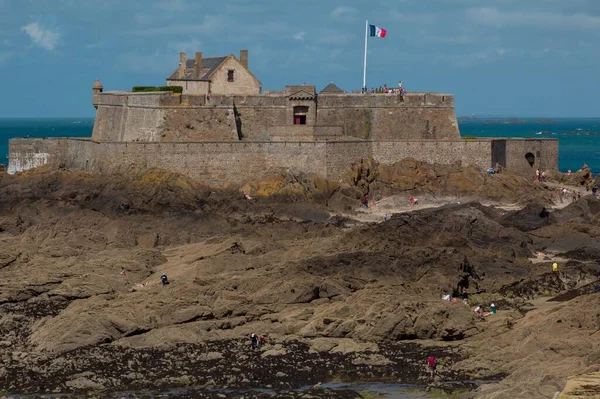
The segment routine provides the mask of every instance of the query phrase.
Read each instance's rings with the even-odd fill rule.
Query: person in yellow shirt
[[[552,266],[552,270],[554,273],[558,272],[558,263],[556,262],[554,262]]]

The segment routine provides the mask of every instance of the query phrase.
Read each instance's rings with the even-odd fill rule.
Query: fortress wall
[[[134,165],[146,168],[158,167],[181,173],[197,180],[215,185],[238,184],[254,180],[270,173],[291,170],[315,173],[326,176],[325,151],[324,143],[182,143],[97,143],[89,141],[69,140],[68,162],[71,167],[109,173],[113,168]]]
[[[177,96],[173,96],[169,98],[163,98],[161,104],[162,105],[173,106],[177,106],[183,104],[188,104],[191,106],[202,106],[206,105],[206,96],[198,96],[182,95],[178,97]]]
[[[361,139],[384,140],[423,139],[459,139],[460,135],[454,111],[450,108],[404,107],[373,108],[351,107],[336,107],[334,108],[319,108],[317,115],[318,125],[338,125],[343,126],[346,135]]]
[[[413,107],[437,107],[454,108],[454,96],[450,94],[430,93],[418,93],[407,93],[404,97],[404,102],[399,94],[335,94],[319,95],[318,99],[319,103],[319,107],[327,108],[338,107],[363,107],[367,108],[388,107],[400,107],[404,108]]]
[[[506,140],[506,168],[507,168],[525,177],[534,179],[536,168],[541,171],[549,169],[554,170],[558,169],[558,140],[526,139],[513,139],[511,140]],[[533,167],[529,164],[525,156],[528,152],[535,156],[535,161]]]
[[[122,106],[99,106],[96,113],[93,132],[93,139],[97,141],[159,141],[161,138],[159,128],[164,121],[166,110],[155,108],[149,108]]]
[[[351,163],[358,162],[362,159],[367,159],[371,154],[372,143],[367,141],[363,142],[327,142],[326,144],[327,152],[326,150],[327,173],[326,177],[333,180],[337,180],[341,179]]]
[[[314,126],[314,135],[317,140],[325,138],[326,139],[333,140],[341,138],[344,134],[344,129],[340,126]]]
[[[78,139],[68,139],[63,153],[62,154],[64,164],[69,168],[87,170],[100,170],[95,168],[95,165],[104,162],[108,163],[113,162],[101,157],[105,155],[101,149],[109,150],[111,143],[100,143],[88,140]]]
[[[130,107],[145,107],[156,108],[160,106],[161,100],[164,97],[171,97],[174,95],[169,92],[139,92],[135,93],[127,93],[126,96],[127,100],[126,104]]]
[[[209,104],[217,106],[232,106],[235,104],[237,108],[252,107],[286,107],[286,98],[282,95],[235,95],[231,96],[211,95]]]
[[[118,106],[98,106],[94,122],[93,133],[93,139],[100,141],[118,141],[121,136],[121,132],[123,117],[123,113],[127,111],[126,107]]]
[[[318,111],[318,124],[329,125],[344,125],[346,135],[363,139],[395,140],[402,139],[459,139],[460,135],[454,109],[454,96],[434,93],[411,93],[406,95],[403,102],[399,95],[333,95],[319,96]]]
[[[43,139],[45,138],[27,139],[16,138],[9,140],[9,163],[7,171],[10,174],[31,169],[48,164],[58,166],[65,158],[68,144],[66,138]]]
[[[315,140],[315,126],[305,125],[293,125],[287,126],[278,127],[269,133],[270,140],[277,141],[311,141]]]
[[[256,107],[244,106],[236,102],[236,108],[239,113],[241,122],[241,129],[244,140],[268,140],[270,137],[270,132],[273,127],[278,126],[287,126],[286,113],[286,108],[282,106]]]
[[[160,141],[159,126],[164,122],[164,109],[158,109],[164,97],[173,97],[171,93],[159,92],[142,93],[110,92],[99,94],[94,94],[94,104],[97,108],[93,132],[93,139],[99,141]]]
[[[174,142],[178,141],[182,142],[201,141],[237,141],[238,138],[233,108],[220,107],[218,108],[174,108],[162,110],[153,110],[164,113],[164,119],[159,121],[158,135],[162,141]]]
[[[156,142],[95,142],[88,139],[61,138],[57,139],[12,139],[9,143],[9,172],[13,173],[49,163],[55,165],[64,164],[68,167],[101,172],[108,172],[113,168],[130,165],[164,168],[187,175],[195,179],[213,184],[242,183],[258,179],[272,172],[289,170],[307,173],[311,172],[332,179],[340,179],[349,164],[371,156],[381,163],[393,163],[408,157],[427,162],[448,164],[458,161],[476,166],[483,171],[492,165],[492,148],[495,142],[501,142],[505,140],[399,141],[378,142],[364,141],[247,142],[180,142],[176,143]],[[557,169],[558,140],[510,140],[506,141],[506,166],[513,172],[529,178],[532,169],[528,164],[524,168],[521,159],[525,162],[525,151],[540,151],[539,162],[541,170]]]
[[[435,163],[450,164],[459,160],[464,164],[473,165],[481,169],[488,169],[491,165],[491,141],[487,140],[476,140],[428,141],[424,140],[422,141],[405,141],[397,142],[393,141],[385,142],[374,142],[372,148],[372,155],[374,159],[381,163],[391,164],[405,158],[412,158],[430,163]]]
[[[165,122],[166,110],[162,109],[148,108],[142,108],[128,107],[124,109],[124,119],[122,123],[121,133],[118,141],[160,141],[162,132],[160,126]]]
[[[310,141],[336,138],[341,138],[343,135],[343,128],[339,126],[322,126],[300,125],[291,125],[289,126],[280,126],[270,132],[270,140],[277,141]]]
[[[425,108],[377,108],[373,109],[372,129],[375,133],[373,139],[383,140],[414,139],[460,139],[460,135],[454,109],[448,108]]]
[[[342,126],[343,128],[344,135],[354,137],[358,139],[371,139],[373,113],[371,109],[357,107],[339,108],[318,108],[317,110],[317,122],[319,125]]]
[[[93,93],[93,102],[94,106],[106,105],[107,106],[123,106],[127,104],[127,95],[122,93],[114,92],[108,92],[104,93]]]
[[[212,96],[207,106],[204,96],[174,96],[166,92],[148,93],[109,92],[94,95],[94,103],[98,110],[93,135],[95,141],[153,141],[238,140],[235,122],[231,117],[234,104],[241,122],[241,131],[245,140],[268,140],[273,127],[286,126],[292,124],[286,97],[281,95],[262,95]],[[378,139],[382,140],[431,138],[454,139],[460,138],[453,106],[453,96],[430,93],[409,93],[402,102],[399,95],[360,95],[352,94],[319,96],[317,102],[317,126],[341,126],[345,135],[359,139]]]

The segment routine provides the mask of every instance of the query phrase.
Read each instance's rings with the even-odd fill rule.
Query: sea
[[[559,139],[559,169],[564,172],[579,170],[585,162],[595,173],[600,172],[600,118],[484,118],[472,118],[459,118],[459,127],[462,137],[494,137],[555,138]],[[55,118],[53,119],[0,119],[0,164],[8,164],[8,139],[16,137],[29,137],[33,138],[48,137],[90,137],[92,133],[94,118]]]

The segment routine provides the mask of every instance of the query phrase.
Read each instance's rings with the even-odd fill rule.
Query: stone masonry
[[[169,92],[136,93],[121,91],[105,92],[99,81],[93,85],[93,104],[97,111],[92,138],[12,139],[9,143],[9,172],[14,173],[46,164],[103,172],[129,165],[164,168],[216,185],[240,184],[278,172],[314,173],[333,180],[340,179],[350,164],[371,157],[380,163],[393,163],[408,157],[432,163],[448,164],[458,161],[478,167],[482,170],[499,165],[528,178],[533,178],[535,170],[558,169],[558,141],[551,139],[461,139],[454,109],[454,96],[447,94],[432,93],[376,94],[317,93],[316,87],[307,85],[287,86],[284,91],[248,95],[243,88],[231,95],[180,95]],[[197,52],[194,63],[188,63],[182,54],[182,63],[169,79],[216,79],[219,75],[221,80],[238,64],[247,71],[247,54],[242,51],[239,60],[232,56],[226,57],[232,64],[221,61],[217,66]],[[200,66],[213,66],[214,74],[204,73]]]
[[[238,141],[218,142],[97,142],[89,139],[62,138],[58,139],[11,139],[9,145],[9,171],[12,173],[49,163],[79,169],[107,173],[113,169],[127,166],[156,167],[171,170],[214,185],[241,184],[264,177],[272,173],[291,172],[314,173],[333,180],[340,179],[350,163],[371,157],[382,163],[392,163],[408,157],[428,162],[447,164],[459,161],[485,170],[492,165],[492,148],[498,140],[491,139],[469,140],[436,140],[364,141],[265,141],[244,142]],[[517,164],[521,159],[526,163],[513,170],[526,177],[533,178],[535,169],[557,169],[557,141],[543,139],[535,140],[521,139],[515,141],[514,154],[507,158]],[[548,154],[546,158],[540,156],[532,168],[526,161],[523,151],[532,151]]]

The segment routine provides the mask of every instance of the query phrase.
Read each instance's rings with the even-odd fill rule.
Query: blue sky
[[[0,0],[0,74],[4,94],[0,99],[0,117],[92,117],[91,86],[98,77],[106,90],[129,89],[135,85],[160,85],[178,64],[179,52],[203,51],[205,56],[235,54],[242,48],[248,48],[250,68],[262,81],[265,89],[281,89],[287,84],[309,83],[321,88],[332,80],[346,90],[359,89],[362,83],[365,19],[388,30],[385,39],[370,39],[367,86],[396,85],[401,78],[408,90],[454,93],[458,115],[483,114],[518,116],[572,117],[599,116],[600,66],[600,0],[305,0],[298,2],[283,0],[246,1],[168,0]]]

